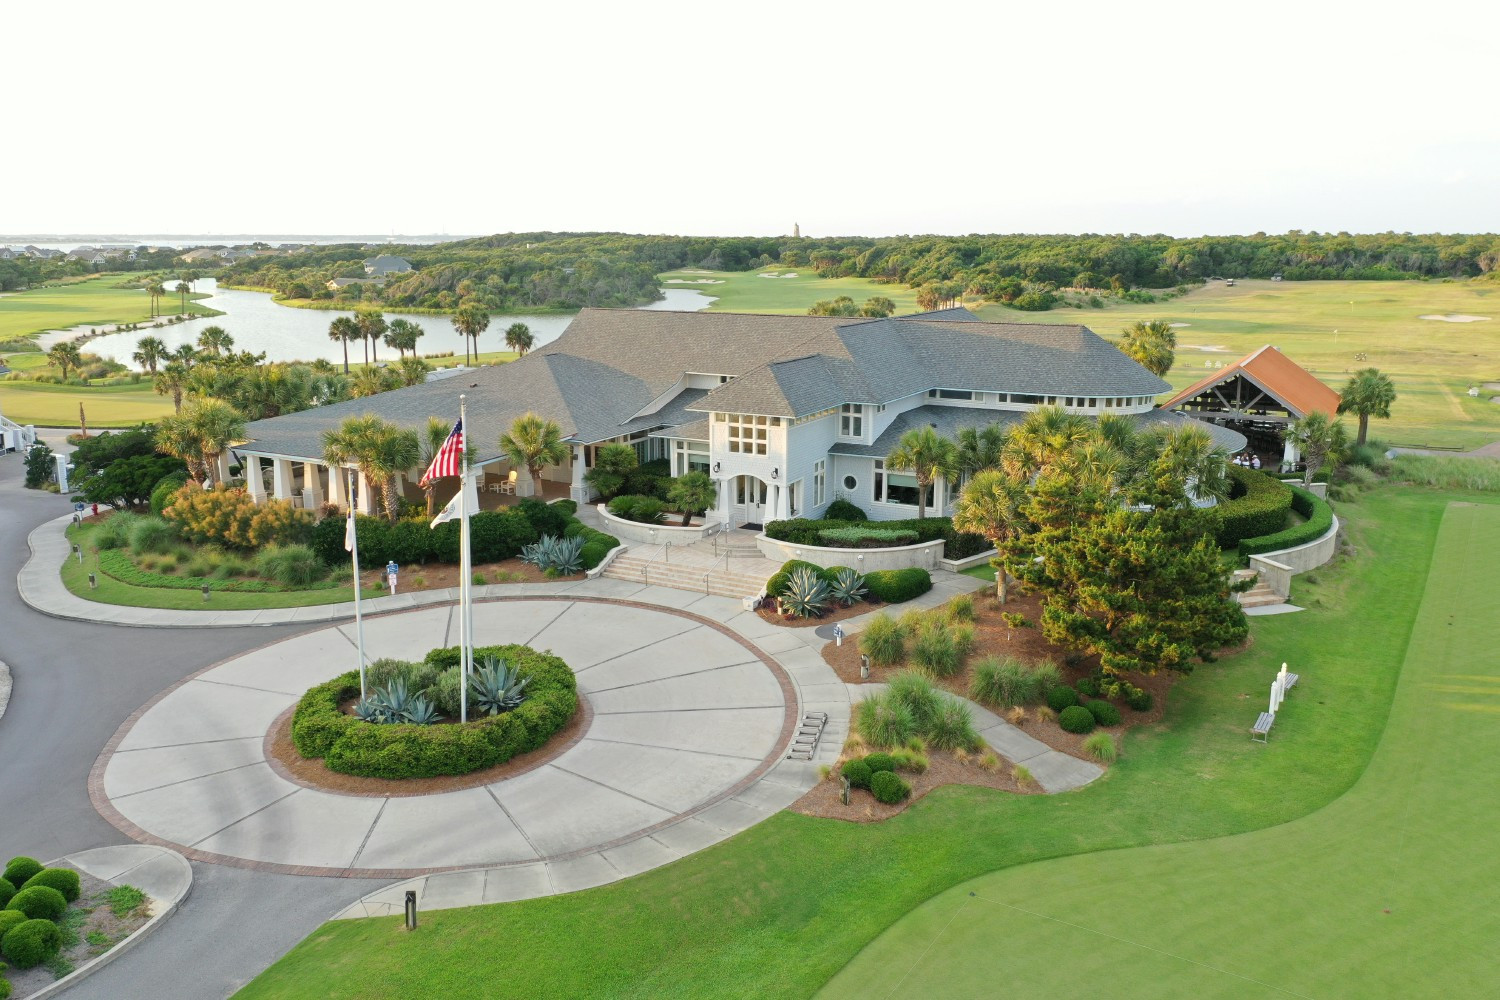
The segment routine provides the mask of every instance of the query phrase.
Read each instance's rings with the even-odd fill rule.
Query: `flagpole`
[[[463,429],[463,447],[461,453],[461,472],[459,509],[461,525],[460,614],[461,622],[461,722],[467,723],[467,689],[472,668],[472,623],[469,613],[471,590],[470,526],[467,505],[469,468],[467,447],[469,430],[466,418],[466,394],[460,394],[460,425]]]
[[[356,625],[356,639],[360,685],[361,701],[366,700],[366,675],[363,639],[360,576],[357,542],[357,517],[354,498],[354,469],[348,471],[348,490],[346,494],[350,507],[349,513],[351,550],[353,565],[354,598]]]

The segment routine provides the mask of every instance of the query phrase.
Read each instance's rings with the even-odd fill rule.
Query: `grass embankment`
[[[90,538],[99,524],[86,522],[67,528],[68,539],[83,546],[84,556],[82,564],[71,554],[64,562],[61,571],[62,582],[74,596],[100,603],[135,607],[189,610],[251,610],[324,605],[351,601],[355,598],[353,585],[317,590],[259,593],[212,590],[206,602],[199,590],[142,587],[124,583],[99,571],[97,557],[91,550]],[[366,587],[361,595],[366,599],[383,596],[383,590]],[[89,588],[88,576],[92,572],[96,575],[97,589]]]
[[[1296,579],[1293,597],[1308,613],[1253,620],[1253,647],[1231,660],[1204,666],[1174,690],[1165,722],[1130,734],[1109,777],[1079,792],[1060,796],[1016,796],[962,785],[937,790],[889,822],[859,825],[783,813],[718,846],[631,880],[595,890],[519,903],[429,913],[416,934],[403,934],[396,918],[329,923],[242,990],[241,997],[366,997],[463,991],[489,981],[522,996],[798,997],[811,995],[888,926],[937,893],[984,873],[1040,859],[1238,834],[1295,820],[1336,800],[1359,779],[1383,731],[1447,498],[1411,489],[1392,489],[1343,507],[1360,559]],[[1305,675],[1267,748],[1250,742],[1247,732],[1283,659]],[[1441,768],[1410,767],[1402,787],[1427,780],[1457,801],[1467,800],[1455,748],[1444,742]],[[1087,911],[1105,920],[1141,889],[1102,878],[1092,881]],[[1075,965],[1093,963],[1085,951],[1056,946],[1027,960],[1047,961],[1055,990]],[[1327,897],[1302,897],[1296,883],[1280,883],[1282,892],[1311,904]],[[1266,963],[1280,962],[1275,948],[1261,952]],[[1272,867],[1259,877],[1278,883]]]
[[[1276,346],[1337,391],[1356,369],[1373,365],[1392,377],[1399,394],[1390,420],[1371,420],[1371,434],[1397,445],[1472,448],[1500,438],[1500,406],[1487,401],[1500,390],[1483,391],[1476,399],[1466,393],[1475,383],[1500,382],[1500,283],[1489,281],[1332,281],[1280,282],[1244,280],[1231,287],[1216,281],[1171,301],[1141,305],[1107,298],[1104,309],[1058,309],[1034,314],[995,304],[976,309],[983,318],[997,322],[1080,323],[1111,339],[1137,320],[1165,319],[1177,324],[1178,360],[1166,380],[1179,389],[1211,373],[1204,363],[1230,362],[1268,343]],[[1485,321],[1456,323],[1419,319],[1426,314],[1483,316]]]
[[[1328,808],[1282,827],[1201,843],[1092,855],[1012,868],[953,888],[894,924],[831,983],[825,996],[969,996],[989,994],[997,982],[1018,995],[1041,995],[1066,982],[1069,993],[1114,997],[1407,996],[1482,996],[1493,990],[1492,944],[1500,930],[1500,917],[1476,886],[1491,885],[1500,874],[1493,832],[1500,819],[1500,782],[1487,764],[1500,752],[1500,662],[1491,640],[1500,610],[1500,506],[1455,504],[1445,511],[1418,616],[1404,651],[1394,706],[1374,759],[1354,788]],[[1256,749],[1267,772],[1299,753],[1311,730],[1340,725],[1362,709],[1348,703],[1338,682],[1329,687],[1323,661],[1298,660],[1305,679],[1285,704],[1269,745]],[[1209,772],[1206,781],[1233,781],[1235,776]]]
[[[0,341],[26,338],[42,332],[85,324],[104,325],[151,322],[149,297],[143,287],[120,287],[144,276],[144,272],[103,273],[88,280],[62,285],[39,287],[0,296]],[[181,312],[181,298],[173,289],[177,282],[169,278],[163,281],[168,293],[157,303],[161,313],[172,316]],[[200,305],[190,294],[187,309],[191,315],[220,315],[217,311]],[[194,293],[198,299],[207,297],[205,293]]]
[[[717,298],[708,311],[720,312],[804,314],[814,303],[847,294],[859,305],[871,297],[886,297],[896,303],[896,314],[918,312],[915,289],[899,284],[883,284],[864,278],[820,278],[809,268],[769,267],[755,270],[730,272],[687,269],[663,273],[658,276],[663,289],[695,290]]]

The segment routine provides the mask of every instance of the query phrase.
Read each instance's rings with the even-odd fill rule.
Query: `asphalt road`
[[[51,619],[22,604],[13,580],[30,553],[25,540],[33,527],[70,509],[65,497],[22,488],[22,459],[0,454],[0,658],[11,666],[14,687],[0,728],[0,861],[20,853],[47,860],[77,851],[130,841],[95,812],[87,793],[87,776],[100,750],[124,720],[159,691],[197,669],[255,646],[309,630],[305,627],[184,630],[125,628]],[[69,999],[150,997],[162,1000],[216,1000],[231,994],[343,906],[384,883],[362,880],[283,876],[194,862],[194,886],[183,907],[151,938],[65,994]]]

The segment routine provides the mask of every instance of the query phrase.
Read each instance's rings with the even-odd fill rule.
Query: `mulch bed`
[[[482,575],[488,584],[519,583],[560,583],[585,579],[587,574],[550,577],[536,567],[515,558],[498,562],[472,565],[472,573]],[[459,565],[430,563],[423,565],[414,564],[401,566],[398,576],[398,593],[415,591],[457,588],[461,577]],[[363,586],[384,589],[386,582],[384,567],[369,568],[361,566],[361,581]]]
[[[80,871],[80,896],[70,906],[61,923],[64,928],[64,946],[58,957],[48,963],[23,970],[12,967],[3,973],[13,987],[12,1000],[20,1000],[50,986],[57,980],[107,951],[144,925],[150,917],[149,901],[123,917],[116,917],[104,896],[117,885]],[[96,943],[90,943],[89,936],[94,934]]]
[[[462,775],[399,779],[390,779],[342,774],[326,767],[321,759],[309,759],[301,756],[291,739],[291,724],[295,706],[286,710],[276,720],[265,738],[264,751],[271,768],[282,777],[299,785],[343,795],[377,797],[406,797],[435,794],[481,786],[529,772],[554,760],[582,739],[592,720],[592,710],[581,693],[578,708],[571,719],[540,748],[489,768]]]
[[[788,808],[792,811],[814,817],[836,819],[859,823],[877,822],[898,814],[932,790],[943,785],[954,784],[976,785],[1020,794],[1041,794],[1041,788],[1034,784],[1020,787],[1011,775],[1009,765],[1004,763],[996,770],[987,770],[979,765],[977,754],[962,761],[949,752],[927,751],[931,765],[925,773],[898,772],[912,788],[912,795],[902,803],[891,805],[878,802],[868,790],[851,789],[849,806],[840,801],[841,782],[836,767],[828,779],[820,782]]]
[[[840,621],[879,609],[885,606],[882,602],[869,600],[858,602],[849,607],[838,607],[826,610],[821,618],[811,618],[789,617],[776,613],[774,599],[769,599],[756,611],[762,620],[782,627],[793,628],[815,627]],[[856,654],[856,675],[858,658]]]

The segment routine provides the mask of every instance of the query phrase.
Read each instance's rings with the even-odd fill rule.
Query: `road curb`
[[[4,661],[0,661],[0,720],[4,717],[12,692],[13,684],[9,666]]]

